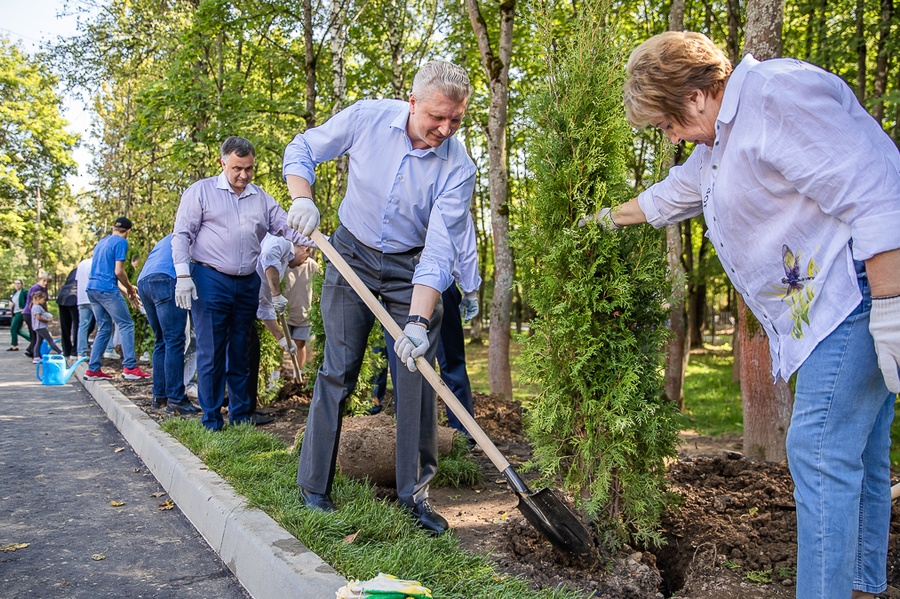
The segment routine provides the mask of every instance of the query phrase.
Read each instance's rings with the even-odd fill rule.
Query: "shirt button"
[[[715,170],[717,170],[717,166],[715,163],[713,166],[712,164],[712,169]]]
[[[398,180],[402,180],[401,181],[403,180],[403,176],[402,175],[398,175]]]

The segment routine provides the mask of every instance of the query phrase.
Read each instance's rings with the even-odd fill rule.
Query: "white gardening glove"
[[[296,355],[297,349],[296,344],[291,340],[286,337],[283,337],[278,340],[278,345],[285,351],[286,351],[292,355]]]
[[[288,305],[288,301],[283,295],[279,294],[273,297],[271,302],[273,307],[275,311],[278,315],[284,314]]]
[[[401,362],[405,363],[410,372],[416,372],[417,368],[415,362],[415,358],[424,355],[430,345],[427,336],[427,330],[423,325],[412,323],[408,323],[403,330],[403,335],[395,341],[394,349],[396,354]]]
[[[465,322],[472,320],[479,312],[479,304],[477,291],[473,291],[465,294],[461,300],[460,311],[461,316]]]
[[[900,366],[900,295],[884,298],[872,298],[872,305],[870,316],[869,330],[874,340],[879,366],[888,389],[894,393],[900,393],[900,376],[897,371]]]
[[[198,298],[195,285],[191,277],[179,277],[176,279],[175,292],[175,300],[176,306],[185,310],[191,310],[192,301]]]
[[[308,237],[317,227],[320,221],[320,214],[315,204],[311,198],[305,197],[298,197],[293,199],[292,205],[288,213],[287,221],[288,225],[299,232],[303,236]]]
[[[612,209],[607,207],[599,210],[596,214],[585,217],[579,220],[577,224],[578,227],[583,227],[590,223],[595,222],[602,228],[609,231],[616,231],[622,227],[613,220],[612,213]]]

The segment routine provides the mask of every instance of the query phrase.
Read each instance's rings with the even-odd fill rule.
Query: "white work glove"
[[[872,305],[870,316],[869,330],[874,340],[879,366],[888,389],[894,393],[900,393],[900,376],[897,371],[900,366],[900,296],[894,296],[887,298],[872,298]]]
[[[612,213],[612,209],[607,207],[599,210],[596,214],[585,217],[579,220],[577,224],[578,227],[583,227],[590,223],[595,222],[602,228],[609,231],[616,231],[622,227],[613,220]]]
[[[477,291],[473,291],[465,294],[461,300],[460,309],[460,314],[463,320],[467,322],[474,318],[479,312],[479,304]]]
[[[175,300],[176,306],[185,310],[191,310],[192,301],[198,298],[195,285],[191,277],[179,277],[176,279],[175,292]]]
[[[427,336],[427,329],[420,324],[408,323],[403,330],[403,336],[396,340],[394,348],[396,354],[401,362],[405,363],[410,372],[416,372],[417,368],[415,362],[415,358],[424,355],[430,345]]]
[[[283,337],[278,340],[278,345],[285,351],[286,351],[292,355],[296,355],[297,349],[296,344],[291,340],[286,337]]]
[[[305,197],[298,197],[293,199],[292,205],[288,213],[287,221],[288,225],[299,232],[303,236],[308,237],[317,227],[320,221],[320,214],[315,204],[311,198]]]
[[[279,294],[272,298],[271,302],[273,307],[275,311],[278,315],[284,314],[288,305],[288,301],[283,295]]]

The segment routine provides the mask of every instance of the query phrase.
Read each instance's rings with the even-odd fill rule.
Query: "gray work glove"
[[[900,393],[900,376],[897,371],[900,366],[900,296],[882,298],[872,298],[869,328],[875,344],[879,367],[889,390],[894,393]]]
[[[287,220],[288,225],[299,232],[303,236],[307,237],[318,227],[320,220],[320,214],[315,204],[311,198],[305,197],[298,197],[293,199],[292,205],[288,213]]]
[[[273,297],[271,302],[275,312],[279,315],[284,314],[288,305],[288,301],[283,295],[279,294],[274,296]]]
[[[191,310],[192,301],[198,298],[195,285],[191,277],[179,277],[176,279],[175,292],[175,300],[176,306],[185,310]]]
[[[424,355],[429,346],[426,328],[419,324],[413,323],[408,323],[403,330],[403,335],[395,341],[394,350],[400,361],[405,364],[410,372],[416,372],[417,368],[415,362],[415,358]]]
[[[477,290],[465,294],[461,300],[460,309],[460,315],[465,322],[472,320],[479,312],[479,303]]]
[[[607,207],[599,210],[596,214],[585,217],[579,220],[577,224],[578,227],[583,227],[590,223],[596,223],[603,229],[611,231],[616,231],[622,227],[614,221],[612,214],[612,209]]]

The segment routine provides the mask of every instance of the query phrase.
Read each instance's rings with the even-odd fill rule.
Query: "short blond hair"
[[[723,88],[732,71],[732,64],[722,51],[705,35],[693,32],[677,32],[673,31],[656,35],[645,41],[633,51],[627,63],[623,97],[627,120],[635,127],[642,128],[661,119],[669,119],[682,126],[686,124],[686,99],[691,92],[699,89],[711,94],[716,94]]]

